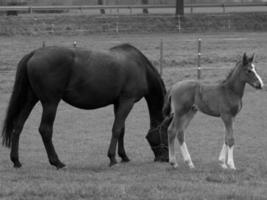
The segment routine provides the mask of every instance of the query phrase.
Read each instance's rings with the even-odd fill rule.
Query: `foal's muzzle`
[[[257,89],[263,89],[263,84],[259,82],[257,82],[252,85]]]

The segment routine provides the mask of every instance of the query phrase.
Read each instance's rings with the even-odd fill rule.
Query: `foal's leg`
[[[128,158],[124,150],[124,153],[123,151],[124,147],[123,146],[123,136],[120,135],[124,133],[125,121],[134,104],[134,100],[130,99],[122,99],[114,106],[116,107],[115,112],[115,118],[112,130],[112,135],[108,152],[108,156],[110,159],[110,166],[111,166],[117,163],[115,156],[116,148],[118,140],[120,140],[120,146],[118,150],[120,151],[120,156],[121,156],[125,157],[121,159],[126,159]]]
[[[18,168],[22,166],[19,160],[19,155],[18,151],[19,147],[19,140],[20,134],[23,128],[25,122],[33,108],[37,101],[37,99],[32,93],[28,95],[27,101],[26,103],[20,112],[18,117],[16,121],[16,126],[15,126],[12,138],[11,147],[10,158],[13,163],[15,168]]]
[[[184,131],[188,126],[194,116],[196,112],[195,110],[191,110],[187,113],[181,118],[178,133],[177,138],[179,142],[182,155],[184,160],[188,165],[191,169],[195,167],[193,163],[189,152],[184,138]]]
[[[42,103],[43,109],[42,117],[41,122],[39,129],[40,135],[41,133],[42,138],[48,157],[50,164],[55,166],[57,169],[65,167],[65,164],[64,164],[60,161],[54,148],[54,146],[52,142],[53,124],[55,119],[56,112],[58,104],[58,102],[54,103]]]
[[[222,168],[227,169],[228,168],[226,162],[228,152],[227,147],[225,143],[224,141],[224,143],[221,150],[219,157],[219,162],[220,160],[221,166]]]
[[[234,162],[233,154],[234,144],[233,127],[233,117],[230,115],[222,115],[222,119],[224,123],[225,127],[225,145],[227,146],[223,146],[221,153],[221,156],[220,156],[223,163],[222,166],[223,167],[225,168],[225,162],[229,167],[231,169],[236,169]],[[226,158],[227,158],[227,162],[226,163]]]
[[[179,167],[178,166],[175,155],[175,147],[174,149],[175,138],[177,133],[176,120],[177,120],[175,116],[174,117],[169,127],[168,128],[168,140],[169,156],[169,163],[175,168]]]

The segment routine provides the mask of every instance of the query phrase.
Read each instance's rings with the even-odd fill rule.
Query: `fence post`
[[[225,4],[223,3],[222,5],[223,13],[225,13]]]
[[[73,47],[76,48],[77,46],[77,41],[74,41],[73,43]]]
[[[163,39],[161,39],[160,42],[160,68],[159,73],[160,71],[160,76],[162,76],[163,72]]]
[[[190,5],[191,3],[190,10],[191,15],[193,12],[193,4],[192,0],[190,0]]]
[[[116,29],[116,33],[119,33],[119,8],[117,8],[117,16]]]
[[[51,34],[54,34],[55,30],[55,25],[53,24],[51,24]]]
[[[179,14],[177,17],[177,24],[178,32],[182,31],[181,30],[181,16]]]
[[[197,68],[198,66],[197,71],[197,78],[200,79],[201,79],[201,65],[200,61],[201,55],[201,41],[202,41],[199,37],[198,42],[198,54],[197,58],[198,56],[197,61]]]

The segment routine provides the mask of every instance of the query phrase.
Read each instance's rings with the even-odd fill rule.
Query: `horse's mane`
[[[128,43],[124,43],[110,48],[111,52],[113,50],[122,50],[127,52],[134,53],[142,59],[152,71],[158,78],[162,88],[165,96],[166,92],[166,88],[164,83],[158,71],[152,64],[144,54],[138,49],[132,45]]]

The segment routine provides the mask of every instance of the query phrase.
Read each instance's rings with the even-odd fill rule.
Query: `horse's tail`
[[[6,117],[4,121],[2,132],[2,144],[7,147],[11,147],[11,143],[12,135],[17,117],[24,105],[27,100],[27,91],[29,86],[29,82],[27,74],[27,64],[28,60],[32,57],[33,53],[32,51],[31,53],[24,56],[18,64],[15,81],[13,88],[13,89],[7,110]]]

